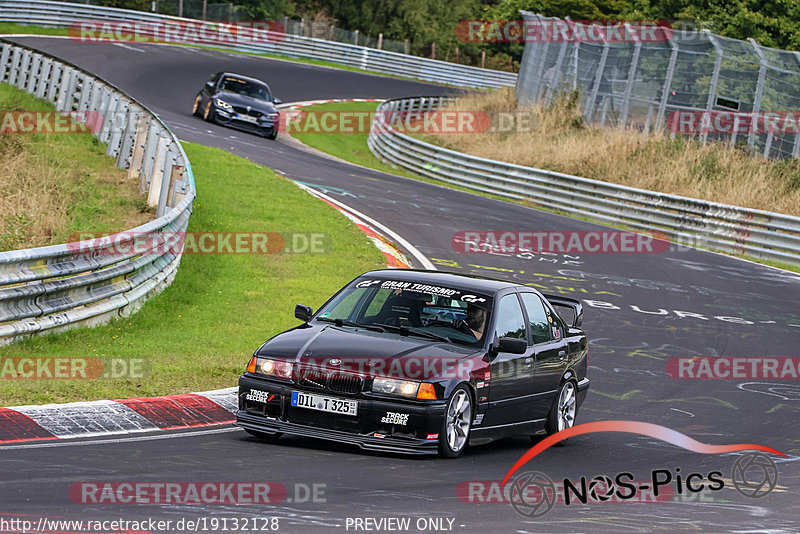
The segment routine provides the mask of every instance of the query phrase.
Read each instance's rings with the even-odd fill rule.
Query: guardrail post
[[[168,156],[168,149],[169,139],[159,134],[153,162],[147,201],[149,206],[154,207],[159,205],[162,183],[164,171],[165,161]]]
[[[635,41],[634,50],[628,74],[628,78],[622,104],[622,108],[620,120],[620,127],[625,128],[629,113],[631,97],[632,93],[642,45],[640,40],[636,34],[632,31],[630,26],[626,23],[624,26]]]
[[[20,48],[16,46],[12,48],[12,56],[7,83],[10,85],[15,86],[19,72],[22,53]]]
[[[748,37],[748,40],[758,56],[760,61],[757,84],[755,93],[752,113],[754,119],[761,109],[761,105],[765,80],[766,71],[768,64],[766,56],[754,39]],[[753,126],[758,122],[750,121],[750,130],[748,133],[748,147],[753,151],[755,142],[755,129]],[[735,143],[736,133],[735,128],[731,137],[731,144]]]
[[[32,53],[30,50],[25,49],[22,54],[21,65],[18,73],[16,82],[14,85],[19,89],[24,91],[26,86],[26,81],[28,77]]]
[[[147,133],[147,139],[144,146],[143,160],[140,173],[140,191],[145,192],[149,191],[153,172],[157,146],[159,140],[161,126],[153,119],[151,119],[148,126]]]
[[[94,80],[88,77],[82,78],[80,94],[78,104],[78,111],[85,111],[89,110],[89,100],[95,83]]]
[[[40,71],[42,58],[42,54],[34,53],[32,59],[31,65],[28,78],[26,91],[30,94],[35,94],[36,87],[40,83]]]
[[[177,160],[177,154],[170,145],[161,171],[160,189],[158,198],[157,217],[163,216],[166,211],[169,197],[169,191],[172,184],[172,170],[176,160]]]
[[[664,126],[665,114],[666,108],[670,93],[670,89],[674,74],[680,46],[673,42],[672,36],[667,41],[671,48],[671,52],[664,84],[662,88],[655,128],[653,128],[657,131],[661,130]],[[666,35],[666,31],[662,27],[661,31]]]
[[[57,102],[58,92],[60,85],[60,81],[63,75],[64,70],[60,62],[54,62],[51,66],[45,99],[50,102],[55,104]]]
[[[723,52],[714,35],[707,28],[704,32],[714,48],[716,55],[712,76],[709,88],[709,94],[707,102],[706,111],[710,114],[713,109],[716,97],[716,93]],[[706,130],[701,133],[701,140],[704,145],[707,141],[708,131]]]
[[[46,91],[50,84],[50,79],[52,72],[52,66],[53,62],[47,57],[43,57],[40,70],[40,79],[36,89],[35,97],[45,99]]]
[[[183,179],[183,175],[185,170],[185,167],[181,165],[173,165],[171,169],[170,176],[167,207],[175,207],[179,201],[176,202],[176,197],[179,195],[178,190],[180,187],[180,183]]]
[[[138,118],[135,132],[133,132],[132,150],[129,162],[129,178],[140,178],[139,193],[146,193],[145,182],[145,178],[141,176],[144,165],[144,153],[149,131],[149,121],[143,112]]]
[[[56,110],[63,112],[71,111],[73,95],[71,91],[73,86],[73,80],[76,76],[76,71],[70,67],[66,66],[62,68],[62,72],[58,89],[58,99],[56,103]]]
[[[140,109],[130,102],[127,107],[125,129],[121,136],[120,147],[117,153],[117,159],[116,166],[121,169],[130,169],[131,159],[133,147],[137,137],[137,130],[140,120]],[[132,175],[129,172],[129,177]]]
[[[127,129],[129,117],[128,110],[130,106],[130,102],[116,95],[115,96],[116,102],[115,107],[110,120],[106,117],[105,123],[110,122],[109,128],[106,133],[107,145],[106,155],[117,158],[120,150],[123,134]]]
[[[9,58],[11,54],[11,44],[4,43],[0,52],[0,84],[4,81],[6,77],[6,73],[8,72],[8,66]]]
[[[104,108],[102,115],[103,122],[101,131],[99,133],[98,139],[104,143],[108,143],[111,135],[112,131],[120,129],[116,117],[120,100],[119,96],[115,93],[109,91],[107,99],[107,104]]]

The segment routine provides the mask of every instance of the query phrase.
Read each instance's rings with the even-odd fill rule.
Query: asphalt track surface
[[[522,469],[540,471],[557,480],[632,472],[638,480],[649,480],[652,469],[680,469],[681,473],[723,471],[725,489],[656,503],[557,504],[546,516],[528,520],[506,504],[461,503],[456,488],[464,481],[498,481],[532,444],[525,438],[509,439],[469,450],[459,460],[415,459],[365,452],[333,444],[286,437],[275,443],[260,443],[239,430],[230,429],[83,442],[42,443],[2,448],[1,517],[62,517],[83,520],[202,517],[280,517],[280,532],[346,532],[347,517],[438,517],[454,519],[452,531],[461,532],[800,532],[800,432],[797,427],[800,387],[797,380],[675,380],[665,373],[668,358],[691,356],[800,356],[800,276],[711,253],[674,247],[665,253],[514,256],[457,253],[450,240],[460,230],[578,231],[603,229],[598,225],[323,159],[286,145],[203,122],[189,114],[193,97],[212,71],[231,70],[265,79],[285,102],[324,98],[374,98],[442,94],[451,88],[286,62],[187,48],[150,45],[79,44],[62,39],[18,38],[22,42],[72,62],[109,80],[156,112],[182,140],[216,146],[283,172],[382,222],[416,246],[440,268],[535,283],[539,289],[585,300],[585,329],[591,341],[589,357],[591,388],[577,423],[614,419],[645,421],[675,429],[707,444],[758,443],[783,451],[789,458],[778,460],[779,488],[760,500],[744,497],[731,487],[731,468],[739,454],[701,455],[650,438],[622,433],[591,434],[572,438],[565,447],[550,448]],[[325,484],[325,502],[286,502],[273,506],[78,505],[69,500],[69,486],[83,481],[280,481],[293,496],[295,484]],[[720,319],[716,316],[746,318],[752,325]]]

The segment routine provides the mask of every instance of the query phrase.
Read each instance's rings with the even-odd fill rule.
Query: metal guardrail
[[[437,180],[515,200],[522,200],[605,223],[622,224],[635,230],[659,232],[674,242],[726,252],[785,262],[800,266],[800,218],[791,216],[633,188],[585,178],[480,158],[429,144],[396,131],[389,124],[393,113],[398,112],[407,117],[409,113],[433,111],[447,101],[447,97],[415,97],[384,101],[378,108],[368,139],[369,149],[383,161]]]
[[[36,334],[56,331],[75,326],[99,324],[135,312],[148,297],[159,292],[174,279],[182,254],[164,245],[167,233],[186,231],[196,190],[191,166],[178,140],[166,126],[144,106],[106,82],[70,64],[53,59],[35,50],[0,40],[0,80],[54,104],[58,112],[85,112],[93,117],[102,116],[102,126],[95,123],[93,131],[100,141],[107,143],[107,155],[115,158],[117,167],[128,170],[130,176],[139,178],[140,193],[146,193],[150,205],[157,208],[157,218],[141,226],[112,236],[74,243],[5,252],[0,252],[0,345]],[[150,244],[142,249],[142,242]]]
[[[263,30],[251,30],[253,38],[241,43],[233,43],[210,41],[203,43],[213,47],[255,54],[272,54],[290,57],[317,59],[369,71],[464,87],[479,88],[495,88],[515,85],[517,76],[513,73],[462,65],[361,46]],[[5,22],[55,27],[68,27],[73,23],[91,21],[107,21],[170,24],[202,23],[201,21],[143,12],[81,4],[38,0],[0,0],[0,22]],[[145,27],[140,36],[151,37]]]

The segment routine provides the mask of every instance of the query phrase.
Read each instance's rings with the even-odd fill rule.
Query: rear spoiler
[[[580,328],[583,318],[583,308],[580,301],[566,297],[547,294],[542,295],[546,298],[549,303],[555,307],[569,308],[574,313],[573,321],[571,327]]]

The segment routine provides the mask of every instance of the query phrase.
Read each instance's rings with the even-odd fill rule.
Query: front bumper
[[[357,397],[307,389],[293,384],[284,384],[243,375],[239,382],[239,409],[236,414],[236,425],[249,430],[268,433],[283,433],[326,440],[355,445],[363,449],[408,454],[436,454],[438,450],[438,433],[443,429],[445,401],[427,402],[412,402],[380,398]],[[358,400],[358,416],[341,415],[291,406],[291,391],[301,391],[320,395]],[[259,394],[261,399],[269,399],[266,403],[247,399],[250,390],[265,392],[267,396]],[[389,414],[399,414],[406,424],[393,424],[385,421],[389,419],[395,421]]]
[[[215,119],[217,123],[245,131],[258,133],[264,135],[274,132],[278,125],[278,121],[260,120],[255,123],[233,117],[238,114],[236,111],[224,109],[217,106]]]

